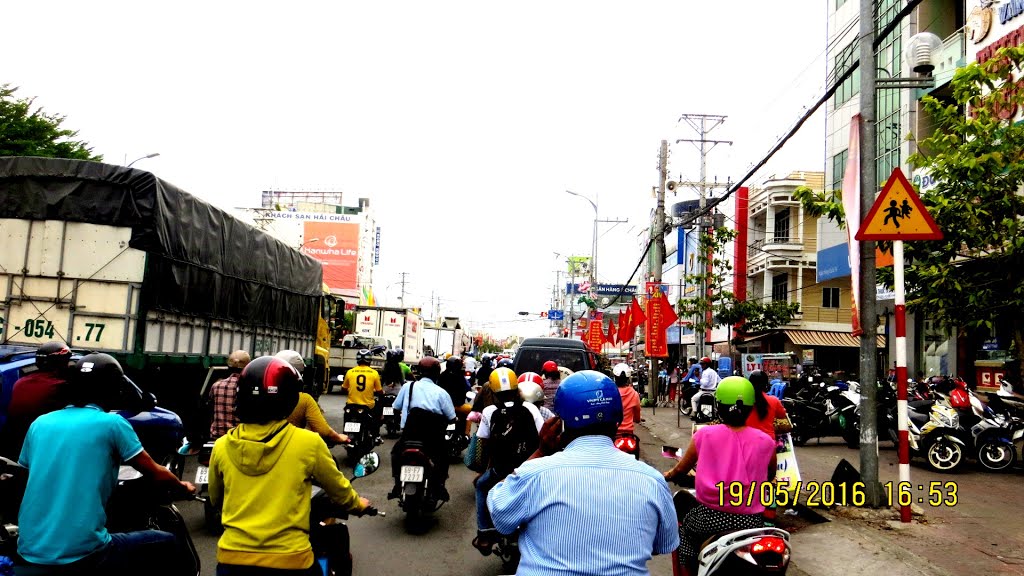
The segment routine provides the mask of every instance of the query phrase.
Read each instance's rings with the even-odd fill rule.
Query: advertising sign
[[[570,256],[568,259],[568,272],[570,276],[587,276],[590,272],[590,258],[585,256]]]
[[[768,353],[766,354],[743,354],[742,359],[742,369],[745,377],[749,377],[750,373],[756,370],[761,370],[770,375],[774,375],[777,371],[783,379],[793,376],[793,361],[791,355],[784,353]]]
[[[357,270],[360,224],[356,222],[336,222],[304,221],[303,226],[305,242],[301,249],[303,253],[320,261],[323,266],[323,282],[333,291],[354,291],[358,289]]]
[[[597,284],[590,287],[591,291],[600,296],[618,296],[621,292],[624,298],[635,296],[637,291],[637,287],[633,285],[607,284]],[[581,294],[586,293],[585,288],[585,282],[579,282],[575,283],[565,283],[565,294]]]
[[[402,345],[402,341],[405,330],[405,318],[403,313],[387,310],[383,310],[381,314],[380,336],[390,340],[392,347],[397,347]]]
[[[661,358],[668,358],[668,340],[667,329],[678,319],[664,295],[657,295],[646,302],[645,345],[645,353],[648,357]],[[656,293],[659,285],[654,283],[648,283],[648,287],[652,293]]]
[[[379,265],[380,246],[381,228],[377,226],[375,235],[374,256],[374,266]]]
[[[698,259],[698,241],[699,237],[698,230],[694,229],[686,231],[680,241],[681,246],[682,262],[684,274],[688,276],[701,274],[705,272],[697,268],[700,266]],[[684,291],[684,296],[693,296],[696,294],[698,287],[696,283],[688,282]]]
[[[380,312],[376,310],[364,310],[356,313],[354,334],[365,335],[376,335],[380,317]]]
[[[797,461],[795,454],[795,450],[790,433],[777,434],[776,458],[777,462],[777,469],[775,481],[781,484],[787,484],[790,486],[794,486],[801,482],[801,478]]]

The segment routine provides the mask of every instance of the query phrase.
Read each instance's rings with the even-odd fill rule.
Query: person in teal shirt
[[[28,481],[19,514],[18,554],[30,564],[71,566],[96,574],[138,574],[148,566],[171,566],[174,562],[177,545],[173,534],[155,530],[110,534],[106,528],[106,504],[117,482],[119,466],[124,462],[154,480],[156,484],[177,491],[194,491],[194,485],[181,481],[146,452],[133,428],[122,416],[105,411],[117,401],[124,374],[116,360],[107,354],[88,354],[75,366],[69,390],[73,404],[39,418],[30,426],[18,462],[28,469]]]

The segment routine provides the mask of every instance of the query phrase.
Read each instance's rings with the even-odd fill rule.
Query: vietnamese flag
[[[617,338],[617,328],[613,319],[610,318],[609,321],[608,330],[606,338],[606,341],[608,344],[615,345]]]
[[[658,302],[654,304],[661,310],[662,325],[658,328],[663,332],[678,321],[678,316],[666,297],[664,298],[657,298]]]
[[[630,324],[633,330],[642,325],[647,319],[645,312],[635,297],[631,301],[629,320],[630,318]]]
[[[620,315],[620,320],[618,330],[618,342],[627,342],[631,341],[633,335],[630,326],[631,321],[630,316],[630,309],[628,306]]]

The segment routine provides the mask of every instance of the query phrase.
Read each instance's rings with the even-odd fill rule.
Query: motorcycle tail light
[[[628,437],[620,437],[615,440],[615,446],[619,449],[625,451],[631,451],[635,450],[637,444],[635,439]]]
[[[785,540],[777,537],[765,537],[751,545],[751,553],[756,554],[760,554],[768,552],[779,554],[784,554],[787,547]]]

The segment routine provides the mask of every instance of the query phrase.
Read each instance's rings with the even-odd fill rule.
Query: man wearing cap
[[[604,374],[586,369],[563,379],[555,395],[554,406],[559,416],[546,421],[540,434],[540,447],[530,458],[489,492],[487,503],[495,528],[504,535],[519,531],[520,561],[517,572],[520,576],[594,574],[648,575],[647,564],[653,554],[670,554],[679,543],[678,524],[670,490],[662,475],[648,465],[615,448],[613,440],[623,416],[621,397],[614,382]]]
[[[229,375],[225,378],[219,380],[212,386],[210,394],[213,410],[210,429],[210,440],[215,440],[224,435],[232,428],[238,424],[238,420],[235,414],[235,402],[238,378],[242,371],[251,359],[249,353],[243,350],[238,350],[231,353],[228,358]]]
[[[709,394],[713,396],[721,379],[717,372],[710,368],[711,364],[711,359],[707,357],[703,357],[700,361],[701,370],[700,379],[700,392],[694,395],[691,400],[693,414],[697,414],[701,396]]]

